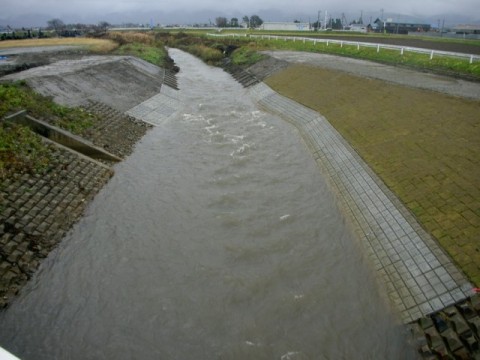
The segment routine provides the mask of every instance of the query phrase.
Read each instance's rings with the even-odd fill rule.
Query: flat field
[[[78,38],[54,38],[36,39],[12,40],[0,41],[0,49],[12,48],[19,47],[32,47],[55,46],[62,46],[66,45],[86,47],[90,50],[97,52],[108,52],[116,48],[119,45],[110,40],[100,39],[86,38],[80,37]]]

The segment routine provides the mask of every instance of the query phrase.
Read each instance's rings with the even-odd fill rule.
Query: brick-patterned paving
[[[26,173],[6,180],[0,184],[0,197],[1,201],[0,216],[0,308],[5,306],[26,282],[38,266],[40,261],[57,245],[67,231],[80,216],[89,202],[114,173],[108,167],[79,155],[68,150],[50,145],[52,156],[48,171],[44,174],[31,175]]]
[[[310,148],[319,167],[324,173],[332,188],[338,195],[339,202],[347,217],[352,223],[361,242],[373,265],[386,287],[390,300],[400,312],[405,323],[415,320],[423,316],[463,300],[471,294],[472,286],[436,243],[421,227],[404,207],[327,120],[318,113],[278,94],[261,82],[251,88],[250,93],[264,109],[281,117],[295,125]]]
[[[480,183],[480,101],[462,98],[389,83],[379,80],[353,76],[344,72],[312,66],[296,65],[268,79],[268,83],[283,94],[321,113],[362,157],[382,180],[399,198],[415,216],[421,224],[441,245],[474,283],[480,284]],[[439,79],[440,84],[446,83],[446,79]],[[475,84],[468,84],[473,89]]]
[[[127,115],[104,104],[97,102],[90,102],[89,106],[85,106],[85,110],[99,115],[99,121],[95,123],[92,127],[84,131],[81,135],[92,142],[96,145],[119,157],[123,158],[131,153],[137,141],[147,132],[151,125]]]

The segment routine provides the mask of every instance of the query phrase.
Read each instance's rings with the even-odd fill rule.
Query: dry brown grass
[[[480,101],[461,99],[437,93],[386,83],[379,80],[366,79],[335,71],[308,66],[298,65],[289,68],[273,76],[266,81],[273,89],[323,114],[357,151],[390,188],[394,191],[420,222],[439,242],[475,284],[480,284]]]
[[[153,45],[155,42],[155,37],[153,33],[128,32],[110,32],[106,34],[108,38],[120,44],[120,45],[130,43],[140,43],[148,45]]]
[[[28,47],[57,46],[76,46],[85,47],[94,52],[108,53],[118,47],[117,43],[111,40],[107,39],[79,38],[47,38],[45,39],[36,39],[14,40],[8,40],[0,42],[0,48]]]

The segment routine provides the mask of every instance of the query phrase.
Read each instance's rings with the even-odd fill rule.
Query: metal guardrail
[[[238,34],[206,34],[210,36],[223,37],[244,37],[257,38],[269,40],[277,40],[291,41],[295,42],[299,41],[304,43],[309,42],[313,42],[314,45],[318,43],[323,43],[328,46],[331,44],[339,44],[342,48],[344,45],[351,46],[356,46],[359,51],[361,47],[377,48],[376,49],[379,53],[381,49],[398,50],[402,56],[406,52],[412,52],[426,54],[430,56],[430,59],[433,59],[434,55],[448,57],[453,57],[457,58],[468,59],[471,65],[475,61],[480,61],[480,56],[476,55],[454,52],[434,50],[413,47],[394,45],[362,42],[339,40],[302,37],[288,36],[266,35]]]

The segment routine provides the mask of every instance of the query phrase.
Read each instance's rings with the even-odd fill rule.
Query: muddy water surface
[[[91,204],[85,217],[42,265],[35,277],[9,309],[0,315],[0,344],[24,359],[399,359],[414,357],[406,342],[403,329],[384,303],[374,279],[311,156],[296,131],[280,119],[257,110],[246,91],[222,70],[208,67],[184,52],[170,50],[181,71],[179,75],[180,95],[186,106],[179,115],[150,131],[127,160],[116,166],[116,175]]]

